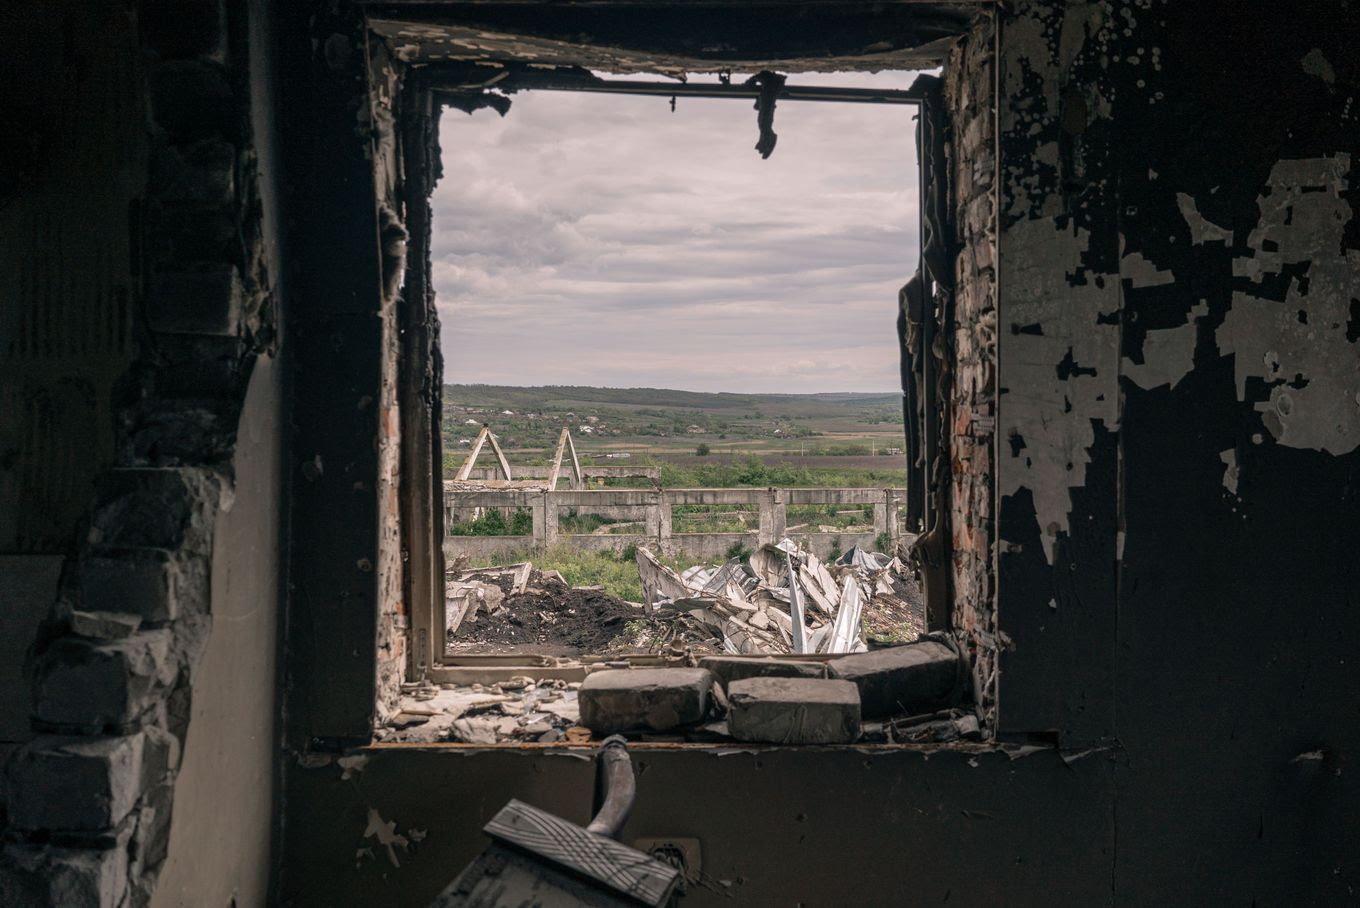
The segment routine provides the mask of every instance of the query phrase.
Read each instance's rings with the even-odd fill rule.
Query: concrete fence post
[[[660,536],[661,506],[660,497],[654,495],[649,503],[644,505],[644,525],[643,532],[650,542],[660,543]]]
[[[658,508],[658,535],[660,550],[668,554],[672,554],[672,545],[673,523],[672,506],[662,493],[657,492]]]
[[[776,543],[785,535],[787,520],[785,498],[782,490],[768,489],[758,493],[759,518],[758,541],[760,545]]]
[[[546,543],[546,518],[545,493],[535,497],[531,500],[532,530],[532,546],[536,549],[542,549]]]
[[[901,534],[898,513],[902,498],[901,493],[896,489],[890,488],[885,490],[886,530],[893,545],[897,542]]]
[[[890,531],[890,506],[892,502],[891,490],[884,489],[881,494],[880,500],[873,504],[873,528],[876,537],[881,534],[887,533],[892,540],[896,534]]]
[[[758,524],[757,545],[763,545],[773,542],[774,510],[774,500],[772,492],[766,491],[758,494],[756,499],[758,506]]]
[[[558,541],[558,507],[556,499],[556,493],[547,490],[543,493],[544,509],[544,545],[550,547]]]

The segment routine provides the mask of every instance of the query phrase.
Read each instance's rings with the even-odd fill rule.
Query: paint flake
[[[1192,243],[1197,245],[1212,242],[1231,242],[1233,233],[1231,229],[1222,227],[1210,221],[1200,213],[1193,197],[1185,193],[1177,193],[1178,208],[1190,229]]]
[[[1264,286],[1235,291],[1232,306],[1215,335],[1220,352],[1233,355],[1238,399],[1245,402],[1248,378],[1259,378],[1271,384],[1268,399],[1254,402],[1266,427],[1281,445],[1342,455],[1360,447],[1360,372],[1357,347],[1345,338],[1350,299],[1356,294],[1356,274],[1360,272],[1360,251],[1342,249],[1342,235],[1353,214],[1342,193],[1348,188],[1349,154],[1327,157],[1279,161],[1271,171],[1268,193],[1259,196],[1260,221],[1247,240],[1253,253],[1249,269],[1234,261],[1233,274],[1259,283],[1265,275],[1279,274],[1286,265],[1308,264],[1306,288],[1296,279],[1290,283],[1283,302],[1267,298]]]
[[[1027,488],[1032,496],[1047,561],[1054,563],[1054,544],[1059,534],[1070,532],[1071,490],[1083,486],[1097,424],[1111,431],[1118,429],[1116,381],[1119,365],[1119,325],[1110,317],[1119,307],[1118,281],[1110,274],[1099,288],[1089,273],[1083,283],[1074,283],[1064,276],[1082,271],[1082,256],[1089,246],[1090,234],[1080,228],[1057,228],[1051,221],[1041,219],[1018,222],[1006,232],[1004,262],[1010,267],[1002,283],[1012,288],[1007,299],[1008,318],[1018,323],[1043,325],[1043,334],[1007,335],[1001,339],[1001,360],[1006,364],[1008,392],[1000,412],[1002,437],[1021,436],[1026,446],[1014,455],[1004,456],[998,466],[999,493],[1007,497]],[[1057,366],[1069,355],[1079,368],[1060,378]]]
[[[368,812],[368,825],[363,835],[365,839],[372,837],[376,839],[378,844],[385,847],[390,861],[394,867],[401,867],[395,851],[395,847],[406,849],[409,845],[409,839],[404,835],[397,833],[395,821],[384,821],[376,809],[370,808]]]

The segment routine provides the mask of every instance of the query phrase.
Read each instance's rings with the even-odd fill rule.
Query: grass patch
[[[571,586],[600,586],[609,594],[628,601],[641,602],[642,592],[635,561],[635,547],[629,545],[620,551],[583,551],[562,543],[545,551],[519,550],[498,558],[469,562],[469,568],[530,561],[540,571],[556,570],[561,573],[566,583]],[[679,571],[697,562],[683,556],[673,557],[658,556],[663,563]]]
[[[830,526],[840,530],[853,527],[872,526],[873,518],[873,505],[851,506],[840,504],[814,504],[812,505],[788,505],[786,511],[786,521],[789,526],[809,525],[814,526]]]
[[[673,505],[672,510],[672,533],[715,533],[744,532],[757,526],[759,518],[758,505],[730,504],[718,505],[692,504],[688,505]]]
[[[572,535],[589,535],[605,526],[607,533],[620,533],[637,532],[641,529],[639,520],[622,519],[594,513],[578,514],[574,508],[559,516],[559,532]],[[621,525],[618,529],[614,529],[614,525]]]
[[[508,519],[499,509],[488,509],[475,519],[468,521],[456,521],[449,524],[446,529],[448,536],[526,536],[532,534],[532,512],[526,508],[518,508]]]

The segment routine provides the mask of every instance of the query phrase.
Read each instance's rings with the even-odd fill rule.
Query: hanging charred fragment
[[[470,89],[446,93],[442,99],[446,105],[469,114],[481,109],[490,108],[494,110],[503,118],[511,107],[511,99],[499,93],[480,89]]]
[[[785,76],[769,71],[762,71],[746,81],[745,85],[759,87],[760,93],[755,103],[755,108],[758,113],[757,121],[759,130],[759,137],[755,147],[763,159],[768,159],[774,150],[778,137],[773,128],[773,118],[777,98],[786,80]]]

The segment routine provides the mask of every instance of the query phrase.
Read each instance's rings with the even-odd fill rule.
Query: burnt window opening
[[[689,672],[706,647],[684,647],[673,627],[686,623],[708,628],[711,655],[775,655],[787,667],[758,673],[835,675],[826,648],[841,653],[867,649],[861,622],[834,618],[842,603],[862,617],[863,600],[918,598],[902,612],[917,608],[912,638],[927,628],[942,630],[940,601],[928,619],[920,605],[917,568],[938,569],[938,550],[909,556],[907,544],[940,529],[937,499],[941,409],[934,403],[941,336],[947,334],[945,292],[937,278],[947,254],[941,209],[928,213],[920,199],[940,199],[940,191],[926,188],[926,167],[912,180],[910,148],[900,161],[902,190],[917,190],[920,216],[912,245],[896,250],[896,285],[906,282],[894,307],[891,287],[882,295],[883,331],[896,313],[901,392],[892,408],[902,432],[884,451],[898,463],[896,488],[856,491],[843,501],[830,490],[749,489],[736,494],[701,494],[695,489],[662,489],[657,468],[601,468],[577,449],[584,437],[595,435],[596,424],[571,417],[540,440],[534,463],[513,463],[529,453],[517,443],[499,444],[500,427],[524,415],[507,406],[476,414],[445,401],[442,470],[446,481],[444,554],[448,567],[444,601],[436,602],[415,686],[433,682],[465,688],[443,697],[478,695],[519,700],[474,723],[470,714],[446,725],[447,738],[472,743],[561,742],[584,721],[569,705],[581,681],[603,664],[653,665]],[[572,589],[528,565],[532,555],[473,574],[464,570],[486,540],[520,537],[526,549],[568,536],[628,536],[614,528],[640,525],[642,540],[622,539],[607,548],[628,572],[636,560],[643,602],[637,609],[600,590]],[[978,726],[957,707],[958,654],[943,639],[929,640],[922,670],[935,673],[935,693],[916,703],[879,699],[862,705],[873,720],[925,709],[944,709],[930,729],[905,734],[947,735],[975,734]],[[818,512],[854,511],[877,537],[844,565],[832,565],[846,551],[838,545],[821,560],[801,547],[782,555],[776,547],[799,508],[815,520]],[[676,551],[654,543],[658,537],[680,538],[687,522],[701,529],[712,518],[741,524],[732,543],[702,571],[672,572],[663,562]],[[767,102],[785,84],[772,78],[734,79],[724,72],[714,94],[723,97],[733,85],[748,84],[758,93],[748,129],[757,139],[754,152],[738,141],[745,154],[767,158],[789,148],[771,139],[784,119],[798,116],[795,103],[781,105],[772,124]],[[439,95],[454,109],[471,112],[487,107],[504,116],[507,98],[498,93],[461,91]],[[577,651],[554,652],[551,646],[513,644],[557,624],[566,624]],[[743,675],[748,669],[711,666],[722,683],[697,695],[706,716],[727,695],[727,671]],[[498,621],[524,633],[472,635],[474,646],[459,646],[460,636],[480,618],[484,629]],[[683,82],[673,96],[650,98],[674,110],[708,87]],[[750,609],[765,618],[765,626],[750,627],[747,613],[725,605],[731,596],[748,608],[751,594],[766,596],[764,605]],[[723,732],[696,719],[686,722],[691,740],[720,740]],[[605,484],[625,486],[620,502],[602,506],[588,500]],[[924,128],[911,122],[917,110],[899,108],[901,128],[918,148]],[[460,299],[442,299],[444,332],[457,330]],[[658,634],[660,612],[656,600],[685,614]],[[479,375],[461,375],[456,350],[448,351],[449,378],[477,381]],[[436,193],[431,248],[441,247],[441,213]],[[646,642],[646,647],[608,648],[630,633]],[[896,740],[887,723],[876,720],[873,740]],[[458,132],[460,114],[445,113],[445,138]],[[619,86],[623,92],[658,95],[655,85]],[[611,615],[596,607],[606,597],[627,609]],[[445,157],[445,181],[466,179]],[[695,445],[695,458],[711,455],[710,438]],[[607,731],[608,719],[594,716],[595,731]],[[879,635],[876,646],[906,642]],[[534,610],[533,621],[522,620],[525,605]],[[877,560],[867,549],[887,549]],[[550,78],[540,87],[563,88]],[[429,728],[414,737],[431,741]],[[925,128],[926,141],[939,141]],[[704,620],[689,620],[702,609]]]

